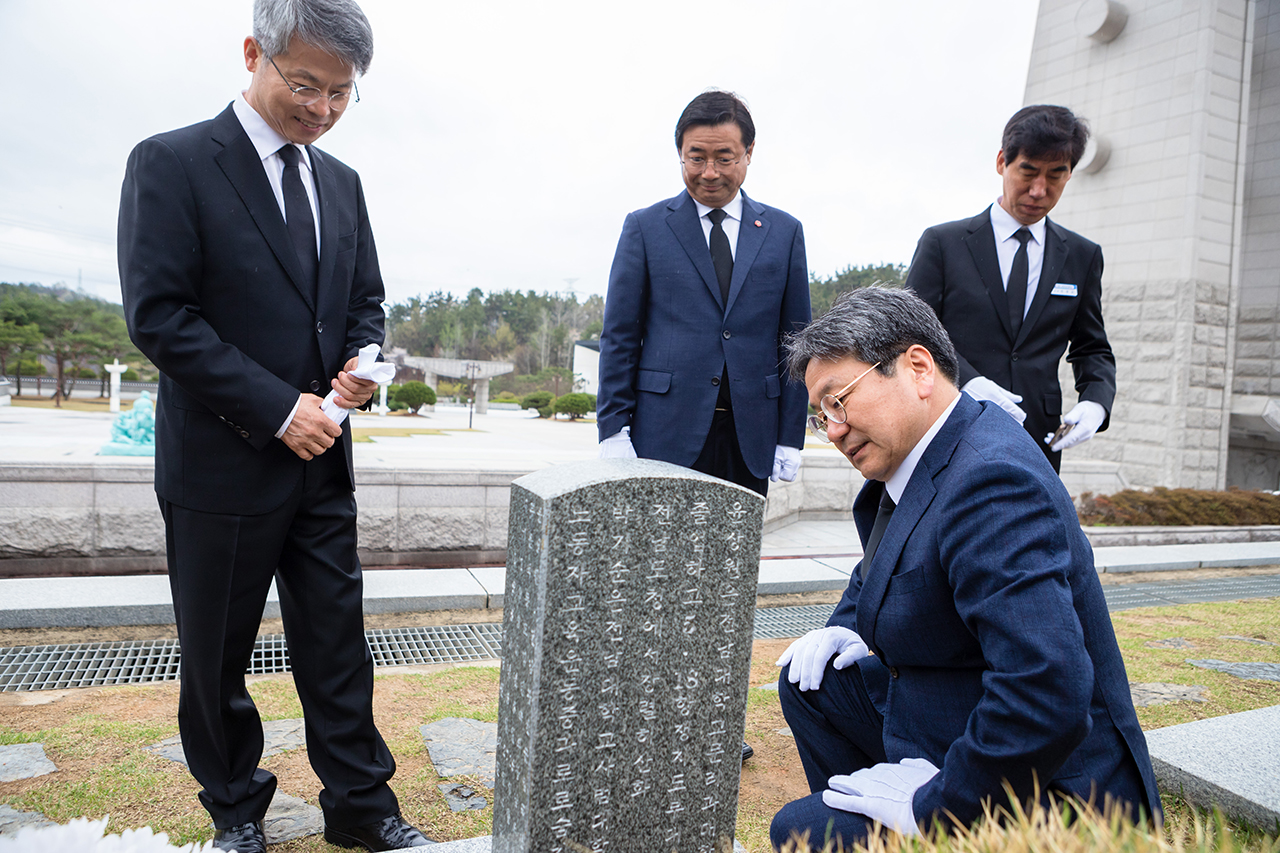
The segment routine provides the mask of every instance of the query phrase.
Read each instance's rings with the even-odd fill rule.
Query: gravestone
[[[555,466],[512,483],[500,696],[493,850],[497,853],[722,853],[733,848],[764,500],[753,491],[676,466],[651,460],[606,460]]]

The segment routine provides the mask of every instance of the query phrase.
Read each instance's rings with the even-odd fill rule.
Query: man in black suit
[[[995,166],[1003,181],[1003,193],[996,203],[975,217],[931,227],[921,236],[905,283],[931,305],[952,339],[960,357],[960,384],[973,398],[993,401],[1024,425],[1058,471],[1062,450],[1086,441],[1107,426],[1115,392],[1115,360],[1105,334],[1101,308],[1102,251],[1098,245],[1048,219],[1085,149],[1089,128],[1065,106],[1037,105],[1021,109],[1006,124]],[[1057,367],[1064,352],[1074,371],[1079,402],[1064,417]]]
[[[388,783],[396,767],[372,714],[373,663],[363,634],[361,565],[356,554],[356,519],[349,419],[341,427],[321,411],[322,395],[333,388],[338,406],[349,409],[367,404],[376,385],[352,376],[360,347],[383,341],[383,288],[358,174],[313,146],[359,97],[354,80],[372,61],[372,35],[367,19],[353,0],[256,0],[253,31],[243,46],[250,87],[215,119],[147,139],[130,154],[119,216],[118,253],[126,316],[133,341],[162,371],[157,409],[155,485],[166,527],[168,565],[182,656],[179,724],[188,763],[215,824],[215,847],[245,853],[266,849],[261,822],[277,785],[273,775],[257,766],[264,746],[261,721],[243,680],[271,582],[276,579],[295,681],[305,714],[309,760],[321,782],[326,840],[344,847],[386,850],[431,843],[403,819]]]

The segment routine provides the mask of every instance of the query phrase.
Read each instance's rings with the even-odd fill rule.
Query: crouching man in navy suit
[[[852,509],[866,553],[826,626],[796,641],[779,660],[781,700],[813,794],[784,807],[774,819],[770,838],[779,847],[797,832],[820,844],[829,836],[848,846],[863,839],[874,820],[910,835],[938,820],[944,829],[968,825],[982,815],[984,801],[1007,806],[1006,784],[1019,802],[1069,796],[1126,809],[1130,820],[1161,815],[1154,775],[1088,542],[1080,529],[1071,499],[1033,438],[995,405],[957,391],[958,355],[930,306],[910,291],[872,288],[851,292],[790,342],[790,374],[804,378],[814,411],[809,428],[832,442],[868,480]]]
[[[799,468],[806,406],[803,385],[788,381],[782,370],[784,336],[810,321],[807,263],[801,224],[787,213],[758,203],[740,191],[754,148],[755,128],[747,106],[731,93],[711,90],[696,97],[681,114],[674,133],[687,192],[627,215],[610,274],[600,346],[598,417],[601,458],[650,457],[691,468],[766,494],[769,480],[793,481]]]

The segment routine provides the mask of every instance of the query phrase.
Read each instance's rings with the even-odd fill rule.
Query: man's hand
[[[305,393],[300,395],[297,411],[281,439],[297,455],[304,460],[310,460],[326,451],[342,433],[342,428],[321,411],[322,398],[314,395]]]
[[[794,447],[777,445],[775,449],[775,457],[770,480],[774,482],[781,481],[791,482],[795,480],[801,463],[800,450]]]
[[[1016,404],[1022,402],[1022,397],[1015,394],[983,376],[978,376],[966,383],[962,389],[976,400],[985,400],[995,403],[1008,413],[1021,425],[1027,417],[1026,412]]]
[[[1056,443],[1052,444],[1051,450],[1059,452],[1088,440],[1094,436],[1106,417],[1106,410],[1097,402],[1081,401],[1063,417],[1063,424],[1073,424],[1072,429]],[[1053,433],[1045,436],[1045,443],[1049,443],[1053,437]]]
[[[812,631],[791,644],[775,664],[781,666],[791,663],[787,679],[792,683],[798,683],[800,691],[816,690],[820,687],[827,663],[833,655],[838,655],[833,665],[837,669],[843,669],[868,655],[868,647],[856,632],[840,626],[830,626]]]
[[[865,815],[905,835],[919,835],[919,829],[913,813],[912,800],[914,793],[938,773],[940,769],[924,758],[907,758],[898,763],[881,763],[846,776],[834,776],[829,779],[829,789],[823,792],[823,802],[829,807]]]
[[[621,428],[620,432],[599,442],[599,449],[598,458],[602,459],[621,458],[638,458],[630,438],[630,426]]]
[[[343,408],[354,409],[364,405],[372,396],[377,387],[377,383],[372,381],[358,378],[348,373],[356,368],[358,361],[358,357],[352,357],[346,363],[343,369],[334,380],[331,380],[331,386],[338,395],[334,400],[335,404]]]

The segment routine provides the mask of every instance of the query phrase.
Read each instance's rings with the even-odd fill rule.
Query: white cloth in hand
[[[391,382],[395,377],[396,366],[388,362],[377,362],[380,351],[380,344],[372,343],[360,348],[356,368],[349,372],[352,376],[382,384]],[[339,396],[337,390],[331,390],[322,402],[322,411],[337,424],[342,424],[348,416],[349,410],[338,405],[334,400]]]
[[[913,813],[912,799],[915,792],[939,773],[939,768],[923,758],[907,758],[898,763],[881,763],[848,775],[830,777],[828,790],[823,792],[823,802],[829,807],[864,815],[905,835],[919,835],[919,829]]]
[[[986,400],[997,404],[1020,424],[1024,422],[1027,416],[1025,411],[1016,404],[1022,402],[1022,397],[1015,394],[983,376],[977,376],[964,385],[963,390],[976,400]]]
[[[1051,446],[1051,450],[1058,452],[1082,443],[1092,438],[1106,418],[1106,410],[1099,403],[1088,401],[1081,401],[1063,417],[1063,423],[1073,424],[1072,429],[1056,443]],[[1054,437],[1050,434],[1045,436],[1045,444],[1049,443]]]
[[[782,481],[791,482],[795,480],[801,463],[800,448],[781,445],[776,445],[774,462],[770,480],[774,482]]]
[[[599,442],[598,458],[603,459],[619,458],[623,459],[630,458],[637,458],[637,454],[630,439],[630,426],[622,428],[618,433]]]
[[[792,684],[798,684],[801,691],[815,690],[820,687],[827,663],[833,655],[837,655],[833,665],[837,669],[843,669],[868,656],[868,647],[856,632],[842,626],[830,626],[814,630],[792,643],[775,664],[780,667],[790,663],[788,679]]]

